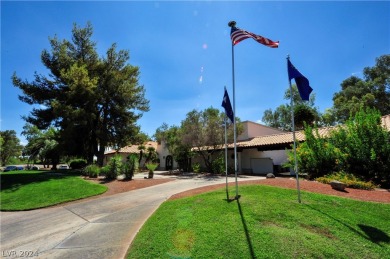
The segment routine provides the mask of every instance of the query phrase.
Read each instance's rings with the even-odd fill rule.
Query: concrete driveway
[[[176,180],[150,187],[114,195],[80,202],[57,207],[19,212],[0,212],[1,220],[1,258],[16,258],[23,257],[46,258],[124,258],[130,244],[143,224],[165,200],[174,194],[191,189],[209,185],[225,183],[225,177],[219,177],[207,178],[190,176],[163,176],[156,172],[155,178],[172,177]],[[238,178],[239,181],[264,179],[264,177],[244,176]],[[231,196],[235,196],[235,189],[229,187]],[[234,178],[229,178],[229,182],[234,182]],[[143,174],[136,176],[143,178]]]

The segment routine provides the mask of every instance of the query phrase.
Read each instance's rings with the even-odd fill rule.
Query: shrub
[[[372,180],[375,184],[379,184],[383,187],[390,186],[390,133],[383,128],[381,124],[381,116],[378,111],[370,109],[362,110],[355,114],[355,116],[350,118],[344,125],[332,130],[332,133],[326,138],[320,136],[317,130],[313,130],[310,126],[305,128],[305,133],[306,141],[298,145],[297,150],[297,156],[299,172],[307,173],[311,179],[320,177],[333,172],[343,171],[347,173],[357,175],[367,182]],[[288,162],[283,166],[290,167],[294,167],[294,155],[292,151],[288,151]]]
[[[215,173],[221,173],[225,171],[225,161],[223,156],[221,155],[220,154],[217,158],[212,161],[212,172]]]
[[[193,168],[194,173],[199,173],[200,171],[200,164],[198,163],[194,163]]]
[[[110,169],[108,166],[103,166],[105,167],[100,168],[100,175],[104,175],[105,176],[109,173]]]
[[[127,159],[126,163],[123,164],[121,169],[121,173],[125,174],[126,179],[130,179],[131,180],[134,175],[134,171],[137,169],[138,165],[138,156],[135,154],[130,154],[127,158]]]
[[[146,167],[149,171],[153,171],[157,168],[159,164],[157,163],[148,163],[145,165]]]
[[[154,172],[154,170],[160,165],[157,163],[148,163],[145,165],[146,167],[149,171],[148,179],[149,178],[153,178]]]
[[[323,183],[328,184],[332,181],[334,180],[339,181],[345,183],[347,187],[357,189],[372,190],[377,187],[376,185],[371,182],[365,182],[363,181],[359,178],[352,174],[347,173],[343,172],[339,172],[337,173],[333,173],[322,177],[316,178],[317,181]]]
[[[345,155],[340,152],[340,150],[327,139],[320,136],[317,128],[307,127],[305,129],[305,134],[306,142],[300,143],[296,149],[299,173],[306,173],[309,179],[313,179],[339,170],[345,159],[344,160]],[[288,162],[282,166],[294,168],[295,164],[294,159],[294,151],[287,151],[288,158]]]
[[[116,178],[120,172],[122,164],[122,160],[121,156],[115,156],[111,158],[107,166],[108,168],[106,173],[105,176],[106,179],[116,179]]]
[[[74,159],[72,160],[71,160],[69,164],[71,169],[80,169],[84,168],[87,164],[87,161],[83,159]]]
[[[358,112],[355,116],[350,118],[346,123],[345,127],[341,127],[332,134],[331,138],[344,154],[348,154],[347,159],[347,165],[343,170],[360,176],[366,180],[374,180],[377,184],[382,183],[390,183],[390,134],[381,126],[381,115],[377,110],[367,109]]]
[[[100,168],[96,165],[94,164],[92,164],[87,166],[83,169],[83,173],[88,176],[92,178],[94,178],[98,177],[100,172]]]

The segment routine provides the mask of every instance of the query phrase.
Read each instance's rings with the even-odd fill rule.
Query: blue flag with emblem
[[[222,107],[224,107],[226,116],[229,118],[232,123],[234,123],[234,115],[232,107],[230,101],[228,93],[225,87],[224,95],[223,98]]]
[[[289,59],[287,59],[288,65],[288,72],[289,80],[293,79],[294,78],[300,95],[302,99],[303,100],[308,101],[309,99],[310,93],[311,93],[313,89],[311,88],[309,84],[309,80],[298,71],[292,64]]]

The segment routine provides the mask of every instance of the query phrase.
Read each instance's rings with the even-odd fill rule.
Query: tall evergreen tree
[[[59,144],[66,155],[81,156],[92,162],[94,156],[98,156],[98,163],[102,165],[105,147],[109,145],[119,148],[135,139],[140,130],[136,123],[143,113],[149,110],[149,102],[145,98],[145,90],[143,86],[138,84],[139,68],[128,64],[129,58],[129,52],[125,50],[117,51],[116,44],[112,44],[104,57],[99,58],[95,42],[91,39],[93,32],[92,26],[89,22],[85,28],[80,28],[75,24],[72,31],[72,40],[59,40],[56,36],[50,39],[51,51],[44,50],[41,55],[42,62],[49,71],[49,76],[35,73],[35,79],[31,82],[21,80],[15,73],[12,78],[14,86],[20,88],[23,92],[19,99],[29,104],[34,105],[38,104],[29,115],[24,117],[27,122],[35,125],[40,129],[46,129],[53,126],[59,129]]]

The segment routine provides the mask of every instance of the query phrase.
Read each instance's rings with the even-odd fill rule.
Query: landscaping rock
[[[335,180],[334,180],[330,182],[331,187],[336,190],[343,191],[345,190],[346,186],[347,185],[343,183]]]
[[[275,175],[272,173],[268,173],[266,176],[267,180],[269,178],[275,178]]]

